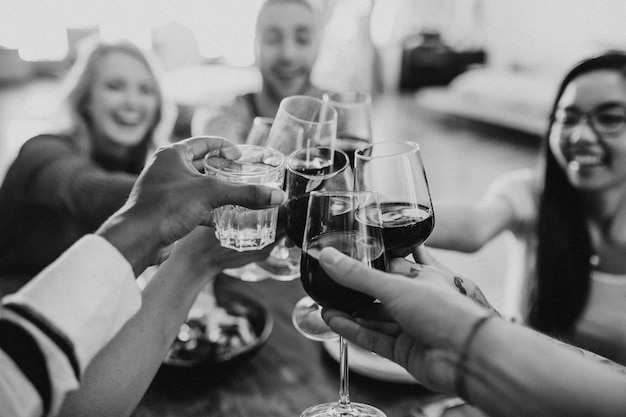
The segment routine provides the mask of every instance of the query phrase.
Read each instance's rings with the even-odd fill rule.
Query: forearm
[[[445,202],[439,204],[435,204],[435,226],[433,231],[426,243],[428,246],[442,249],[454,250],[467,253],[474,252],[480,249],[484,243],[477,232],[481,226],[476,223],[481,221],[477,217],[480,213],[471,214],[475,211],[472,205],[466,204],[460,204]]]
[[[475,252],[479,250],[493,238],[509,227],[510,216],[511,212],[510,207],[505,201],[492,201],[470,204],[465,204],[446,202],[435,204],[435,228],[425,244],[428,246],[443,249],[454,250],[462,252]]]
[[[520,417],[525,416],[622,416],[626,407],[626,376],[559,345],[554,341],[529,329],[500,320],[490,320],[479,333],[471,345],[465,372],[465,384],[471,402],[491,415]]]
[[[142,309],[122,329],[110,344],[106,346],[92,362],[86,372],[81,383],[80,389],[69,396],[62,409],[61,416],[75,416],[92,415],[117,417],[130,415],[140,401],[159,368],[199,292],[207,283],[216,271],[196,271],[180,263],[173,263],[168,261],[162,265],[142,293]]]
[[[154,262],[157,253],[161,246],[158,231],[159,224],[154,223],[140,215],[136,215],[123,207],[119,212],[112,216],[105,222],[101,226],[95,233],[110,242],[119,252],[123,254],[132,267],[136,277],[139,276],[144,270]]]

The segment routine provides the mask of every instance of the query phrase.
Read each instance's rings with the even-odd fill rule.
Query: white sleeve
[[[108,343],[121,328],[139,310],[141,298],[131,266],[120,252],[106,240],[96,235],[88,235],[79,240],[58,259],[16,293],[4,298],[0,318],[0,385],[0,409],[16,407],[17,416],[54,415],[59,408],[67,392],[77,388],[82,372],[100,349]],[[16,395],[16,391],[25,386],[31,387]]]

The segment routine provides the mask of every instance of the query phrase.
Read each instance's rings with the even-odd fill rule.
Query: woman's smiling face
[[[154,126],[159,106],[159,97],[155,78],[146,65],[135,57],[122,51],[112,51],[102,57],[97,68],[94,81],[89,91],[89,98],[87,102],[87,110],[90,116],[95,137],[99,140],[110,142],[114,144],[131,147],[140,143],[150,129]]]
[[[556,120],[552,126],[549,143],[551,151],[573,186],[583,191],[598,191],[626,184],[626,79],[622,73],[614,70],[595,70],[576,77],[565,89],[557,105]]]

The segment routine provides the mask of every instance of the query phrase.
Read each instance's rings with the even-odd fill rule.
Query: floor
[[[489,183],[497,176],[510,170],[533,165],[537,157],[539,138],[512,131],[436,114],[418,106],[411,93],[378,95],[373,99],[373,132],[376,140],[399,139],[416,141],[420,144],[436,213],[436,202],[447,199],[475,201],[481,197]],[[60,93],[58,83],[53,80],[40,80],[15,86],[0,86],[0,181],[23,141],[40,131],[55,108]],[[477,281],[493,304],[498,308],[502,293],[502,281],[506,266],[506,237],[501,236],[475,254],[466,254],[437,250],[431,252],[459,273]]]

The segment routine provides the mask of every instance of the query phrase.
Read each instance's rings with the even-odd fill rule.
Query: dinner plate
[[[413,376],[405,369],[396,363],[376,354],[349,343],[349,366],[350,370],[362,375],[370,378],[389,382],[413,384],[419,384]],[[338,361],[339,359],[339,344],[337,339],[323,342],[325,349],[331,357]]]

